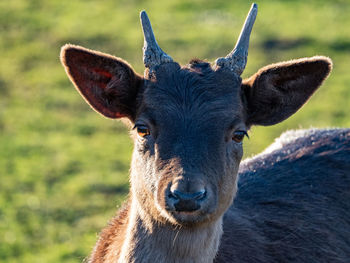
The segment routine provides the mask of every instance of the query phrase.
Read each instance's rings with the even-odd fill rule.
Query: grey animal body
[[[224,232],[219,252],[215,262],[346,262],[350,262],[350,142],[350,129],[312,129],[291,131],[286,132],[262,153],[241,163],[239,173],[238,192],[233,205],[229,209],[224,217]]]

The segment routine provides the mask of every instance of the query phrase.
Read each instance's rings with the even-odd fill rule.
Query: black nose
[[[202,199],[205,195],[206,191],[204,189],[194,193],[186,193],[176,190],[174,190],[171,194],[176,198],[180,200],[188,201],[189,200],[198,200]]]
[[[198,210],[201,207],[200,204],[205,198],[206,196],[206,191],[203,189],[193,193],[189,192],[182,192],[178,190],[172,190],[169,195],[169,198],[173,200],[174,206],[177,212],[190,212]]]

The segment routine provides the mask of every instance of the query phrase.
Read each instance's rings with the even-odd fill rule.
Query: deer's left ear
[[[255,74],[242,82],[243,99],[246,110],[246,123],[248,127],[252,125],[272,125],[280,122],[286,119],[293,114],[304,104],[327,77],[332,68],[332,62],[328,57],[317,56],[316,57],[306,58],[279,63],[267,66],[261,69]]]
[[[91,107],[103,115],[109,118],[117,118],[126,117],[133,121],[135,117],[136,109],[137,96],[141,90],[143,85],[143,78],[132,70],[130,65],[122,59],[106,54],[95,51],[89,50],[79,46],[69,45],[64,45],[61,51],[61,61],[65,68],[67,74],[77,89]]]

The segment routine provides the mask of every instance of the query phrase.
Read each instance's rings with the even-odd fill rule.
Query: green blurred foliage
[[[0,230],[0,262],[81,262],[89,253],[95,242],[97,233],[113,215],[128,192],[128,172],[132,147],[126,128],[120,122],[108,120],[96,114],[84,103],[67,78],[59,61],[59,48],[66,43],[73,43],[122,57],[131,63],[139,73],[143,71],[141,46],[143,42],[138,16],[139,10],[146,9],[151,18],[156,35],[161,47],[180,63],[187,63],[193,56],[211,61],[226,54],[232,49],[250,5],[249,1],[242,0],[230,1],[223,0],[211,1],[191,0],[164,1],[108,0],[93,1],[25,0],[0,1],[0,4]],[[259,13],[251,39],[248,65],[243,77],[248,77],[261,67],[270,63],[320,54],[330,56],[335,63],[332,75],[304,108],[288,120],[272,127],[253,127],[250,140],[245,143],[246,156],[259,152],[284,131],[288,129],[337,126],[350,126],[348,107],[350,100],[350,74],[346,73],[350,66],[350,2],[346,0],[323,1],[317,0],[308,1],[296,0],[282,1],[264,0],[259,3]]]

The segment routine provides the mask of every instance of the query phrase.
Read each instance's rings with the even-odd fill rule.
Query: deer
[[[92,263],[109,262],[183,262],[187,263],[220,262],[350,262],[350,129],[316,129],[291,131],[284,134],[261,154],[241,162],[243,154],[243,141],[252,125],[270,126],[283,121],[298,111],[321,85],[332,70],[332,60],[324,55],[286,61],[266,66],[250,77],[242,80],[241,75],[246,67],[250,35],[257,13],[257,5],[253,3],[234,49],[225,57],[218,58],[213,65],[204,60],[192,59],[187,65],[181,66],[160,48],[155,38],[148,15],[142,10],[140,18],[144,36],[143,59],[145,70],[143,76],[135,72],[127,62],[118,57],[70,44],[62,46],[60,58],[69,78],[79,93],[94,110],[107,118],[126,120],[134,145],[130,173],[130,190],[128,199],[100,235],[88,261]]]

